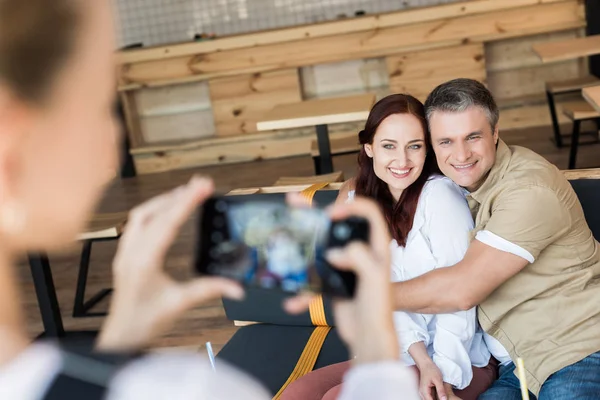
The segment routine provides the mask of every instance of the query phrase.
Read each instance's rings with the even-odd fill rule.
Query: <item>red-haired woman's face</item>
[[[393,114],[384,119],[379,126],[374,136],[372,144],[364,144],[365,152],[373,161],[374,171],[378,178],[386,183],[395,199],[398,200],[403,190],[407,188],[417,180],[423,169],[426,157],[425,134],[421,122],[414,116],[410,114]]]

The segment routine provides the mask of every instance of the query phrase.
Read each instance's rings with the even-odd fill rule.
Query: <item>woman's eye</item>
[[[422,148],[422,145],[418,144],[413,145],[409,146],[409,149],[416,150],[418,150]]]
[[[385,144],[384,143],[383,148],[388,149],[392,149],[395,147],[391,144]]]

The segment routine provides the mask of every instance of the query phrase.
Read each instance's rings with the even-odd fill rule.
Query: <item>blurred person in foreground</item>
[[[220,363],[214,373],[206,360],[195,354],[145,356],[125,364],[104,380],[100,379],[103,364],[90,361],[78,369],[66,368],[67,352],[50,343],[32,343],[26,332],[14,260],[27,251],[56,251],[69,245],[84,226],[116,168],[119,136],[112,112],[115,88],[114,30],[109,2],[104,0],[0,0],[0,305],[0,399],[102,398],[115,399],[145,398],[264,399],[270,398],[262,387],[231,367]],[[153,339],[165,332],[182,313],[204,301],[222,296],[241,299],[244,291],[236,283],[217,278],[201,278],[188,282],[176,282],[163,272],[164,258],[180,227],[202,201],[213,192],[211,180],[194,178],[188,184],[150,200],[132,211],[113,265],[115,289],[109,313],[98,339],[97,348],[100,352],[132,354],[146,348]],[[342,269],[354,270],[360,278],[355,299],[335,304],[336,322],[342,336],[357,358],[347,377],[342,399],[355,399],[371,397],[417,399],[416,383],[399,360],[398,345],[393,328],[388,245],[390,240],[385,223],[376,206],[367,200],[359,199],[352,204],[337,206],[330,211],[333,218],[357,215],[366,217],[371,224],[371,244],[354,244],[329,254],[330,261]],[[290,312],[301,312],[306,304],[301,296],[286,304]],[[63,395],[57,395],[57,383],[63,385]]]

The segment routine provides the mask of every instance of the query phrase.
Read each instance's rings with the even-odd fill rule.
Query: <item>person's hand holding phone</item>
[[[147,345],[154,339],[164,332],[186,311],[206,301],[223,297],[239,299],[244,295],[242,287],[236,282],[221,277],[205,277],[186,282],[177,282],[164,272],[164,261],[167,253],[182,226],[201,203],[213,193],[214,188],[212,180],[194,177],[185,185],[150,200],[137,207],[131,212],[113,264],[114,291],[109,313],[99,337],[97,347],[102,350],[137,350]]]
[[[356,356],[355,363],[367,363],[399,359],[399,346],[392,318],[392,296],[390,280],[390,245],[391,238],[383,216],[377,204],[371,200],[357,197],[351,204],[335,204],[329,211],[332,220],[341,220],[353,216],[365,218],[370,224],[370,243],[352,242],[344,248],[332,249],[327,254],[328,261],[341,270],[354,272],[357,276],[357,285],[354,298],[349,300],[335,299],[334,304],[334,314],[336,325],[341,337],[349,346],[352,352]],[[312,298],[308,294],[288,299],[285,305],[287,311],[293,313],[305,312]],[[302,199],[298,196],[289,196],[289,200],[292,204],[301,205]]]

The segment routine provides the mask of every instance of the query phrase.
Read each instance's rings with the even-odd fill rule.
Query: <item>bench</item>
[[[558,95],[569,94],[581,91],[583,88],[600,84],[600,80],[597,77],[588,75],[580,78],[566,80],[547,82],[546,85],[546,93],[552,124],[555,142],[556,146],[560,148],[563,147],[563,137],[560,132],[555,101],[555,96]]]
[[[91,313],[88,311],[109,294],[113,291],[107,288],[101,290],[90,298],[89,300],[85,301],[85,293],[89,268],[92,246],[94,242],[117,240],[122,234],[127,218],[127,212],[121,212],[117,213],[97,214],[90,220],[85,231],[78,235],[77,240],[83,242],[82,252],[81,254],[73,308],[72,316],[78,318],[78,317],[101,316],[107,313]]]
[[[280,186],[311,185],[319,183],[327,183],[344,182],[344,177],[343,172],[339,171],[328,174],[320,175],[304,177],[280,177],[272,186]]]
[[[358,153],[362,147],[358,141],[358,135],[354,132],[352,135],[344,136],[333,139],[330,140],[330,157],[336,156],[357,153]],[[321,157],[317,140],[313,140],[311,143],[310,153],[313,160],[316,175],[321,174],[320,164],[321,166]]]
[[[571,145],[569,157],[568,168],[573,170],[576,166],[576,158],[579,144],[580,126],[582,121],[593,120],[600,126],[600,115],[585,99],[580,101],[572,102],[564,104],[563,111],[566,116],[573,121],[573,128],[571,136]]]

